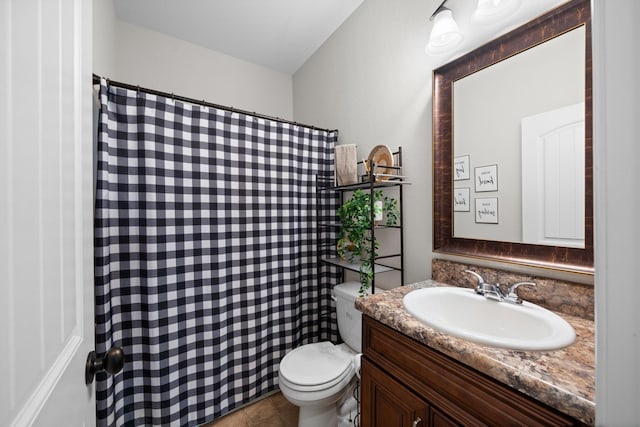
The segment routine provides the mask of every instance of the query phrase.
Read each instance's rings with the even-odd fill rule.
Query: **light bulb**
[[[472,16],[475,21],[480,23],[489,24],[497,23],[504,18],[512,14],[520,7],[522,0],[478,0],[478,4]]]
[[[425,49],[426,53],[435,55],[445,53],[450,51],[461,43],[463,39],[463,36],[458,27],[455,21],[451,10],[444,8],[435,15],[434,20],[433,28],[431,32],[429,41]]]

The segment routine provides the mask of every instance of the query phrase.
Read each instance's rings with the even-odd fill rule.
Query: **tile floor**
[[[201,427],[297,427],[298,421],[298,408],[286,400],[282,394],[279,392],[225,416]]]

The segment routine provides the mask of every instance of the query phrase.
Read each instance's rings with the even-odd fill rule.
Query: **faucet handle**
[[[523,300],[517,295],[516,290],[519,286],[537,286],[536,283],[530,282],[519,282],[510,286],[508,290],[506,298],[509,302],[513,302],[521,305]]]
[[[485,282],[482,276],[479,274],[473,271],[469,270],[464,270],[465,273],[468,273],[473,275],[477,278],[478,284],[475,289],[475,292],[479,294],[484,294]]]

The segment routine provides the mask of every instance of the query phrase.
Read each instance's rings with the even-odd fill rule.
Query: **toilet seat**
[[[354,374],[353,359],[351,355],[341,350],[329,341],[303,345],[293,350],[284,357],[280,364],[280,371],[281,379],[285,380],[288,387],[300,391],[315,391],[322,390],[332,387]]]

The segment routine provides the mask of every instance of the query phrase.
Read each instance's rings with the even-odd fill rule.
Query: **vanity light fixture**
[[[463,36],[454,20],[452,11],[444,6],[447,0],[444,0],[431,16],[429,20],[434,22],[428,43],[424,51],[430,55],[439,55],[451,51],[462,42]]]
[[[478,4],[472,16],[473,20],[482,24],[488,24],[499,23],[504,18],[512,14],[520,7],[522,0],[478,0]]]

